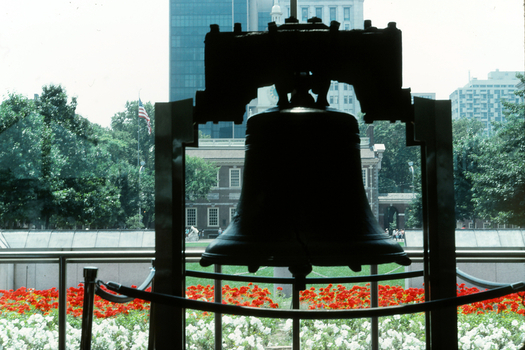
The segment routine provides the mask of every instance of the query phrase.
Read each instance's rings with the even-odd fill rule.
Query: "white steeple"
[[[272,21],[279,25],[280,24],[282,24],[281,19],[282,13],[281,8],[279,5],[279,4],[278,0],[274,0],[274,4],[271,11],[270,16],[271,14]]]

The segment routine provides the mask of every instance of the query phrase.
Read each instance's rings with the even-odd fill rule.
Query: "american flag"
[[[151,133],[151,129],[150,118],[147,113],[140,99],[139,98],[139,103],[138,114],[139,118],[142,118],[146,120],[147,122],[148,132],[149,136]]]

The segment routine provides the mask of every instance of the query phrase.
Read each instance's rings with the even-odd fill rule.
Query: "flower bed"
[[[0,291],[0,349],[58,349],[58,289],[41,290],[21,288],[15,291]],[[458,307],[458,336],[460,349],[519,349],[525,341],[525,293],[516,293],[504,297]],[[96,296],[91,349],[147,349],[149,321],[149,303],[139,300],[124,304],[114,304]],[[282,320],[223,315],[222,319],[223,325],[223,349],[264,349],[270,346],[291,344],[291,320]],[[301,320],[301,349],[370,349],[370,323],[368,319],[349,320]],[[425,349],[424,314],[413,314],[379,318],[380,348],[389,349]],[[329,285],[323,288],[311,288],[301,292],[301,307],[309,309],[345,309],[370,307],[370,293],[368,287],[347,287]],[[223,303],[268,308],[289,307],[289,300],[283,299],[279,292],[272,300],[270,291],[251,284],[239,288],[223,287],[222,294]],[[205,312],[188,310],[187,315],[186,340],[188,349],[208,349],[214,346],[214,315]],[[67,293],[68,305],[67,345],[69,349],[78,349],[80,343],[83,288],[80,284],[77,288],[69,288]],[[405,289],[395,286],[379,286],[379,306],[390,306],[424,301],[423,289]],[[195,300],[214,301],[213,286],[188,286],[187,297]],[[480,290],[459,285],[458,295],[476,293]]]

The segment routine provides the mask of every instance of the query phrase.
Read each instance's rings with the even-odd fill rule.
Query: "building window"
[[[232,222],[234,215],[235,217],[236,211],[236,207],[230,207],[230,222]]]
[[[330,7],[330,21],[335,21],[336,19],[336,8],[334,7]]]
[[[211,227],[215,227],[219,226],[219,208],[211,207],[213,208],[208,208],[208,226]]]
[[[319,7],[315,8],[316,13],[316,17],[322,19],[322,7]]]
[[[303,7],[302,10],[302,20],[303,22],[307,22],[308,18],[308,9],[307,7]]]
[[[217,168],[217,182],[215,187],[219,187],[219,178],[220,180],[219,175],[220,168]]]
[[[362,169],[362,177],[363,183],[365,188],[369,186],[368,185],[367,169]]]
[[[186,222],[185,226],[197,226],[197,208],[186,208],[186,218],[185,222]]]
[[[231,169],[230,170],[230,187],[235,188],[237,188],[241,187],[240,174],[240,169],[238,168],[233,168]]]
[[[350,7],[346,7],[342,10],[344,10],[344,19],[345,21],[349,21],[350,19]]]

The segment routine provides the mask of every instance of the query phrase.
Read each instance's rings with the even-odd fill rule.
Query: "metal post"
[[[218,313],[215,313],[215,350],[222,350],[222,314]],[[219,279],[214,279],[214,298],[216,303],[222,304],[222,281]],[[222,271],[221,265],[216,264],[214,267],[214,273],[221,273]]]
[[[155,324],[154,320],[155,320],[153,303],[150,303],[150,314],[149,323],[148,350],[155,350]],[[151,264],[152,262],[152,267],[155,268],[155,259],[152,259]],[[153,286],[150,290],[154,291]]]
[[[372,350],[379,350],[379,336],[378,317],[371,317],[371,340]],[[370,285],[370,291],[371,307],[374,308],[378,307],[378,281],[372,281]],[[378,265],[370,265],[370,275],[378,275]]]
[[[430,100],[421,98],[414,98],[415,134],[417,140],[423,141],[422,152],[422,185],[424,214],[427,219],[424,223],[425,249],[428,256],[424,262],[427,273],[425,280],[429,300],[452,298],[456,297],[456,273],[454,191],[453,182],[451,105],[449,100],[441,101]],[[457,307],[446,307],[427,313],[427,349],[458,349],[457,326]]]
[[[156,121],[155,140],[156,159],[155,194],[156,217],[155,224],[156,254],[156,274],[154,282],[155,292],[182,297],[185,297],[185,266],[184,243],[184,209],[185,203],[184,196],[185,146],[193,142],[196,133],[193,124],[193,99],[188,99],[180,101],[167,103],[156,103],[155,108]],[[185,349],[185,311],[182,307],[166,306],[158,306],[152,302],[155,344],[157,350],[166,349]]]
[[[58,317],[59,339],[58,341],[59,345],[59,350],[66,350],[66,338],[67,316],[67,281],[66,283],[67,269],[66,260],[64,256],[59,257],[59,296]]]
[[[290,3],[290,17],[298,18],[297,17],[297,0],[291,0]]]
[[[84,267],[84,298],[83,303],[82,324],[82,328],[80,350],[90,350],[91,348],[92,325],[93,319],[94,300],[95,292],[95,282],[97,274],[98,268],[94,267]]]
[[[300,350],[300,319],[294,317],[292,325],[292,350]],[[297,287],[297,282],[298,281],[294,280],[292,294],[292,309],[300,309],[300,291]]]

